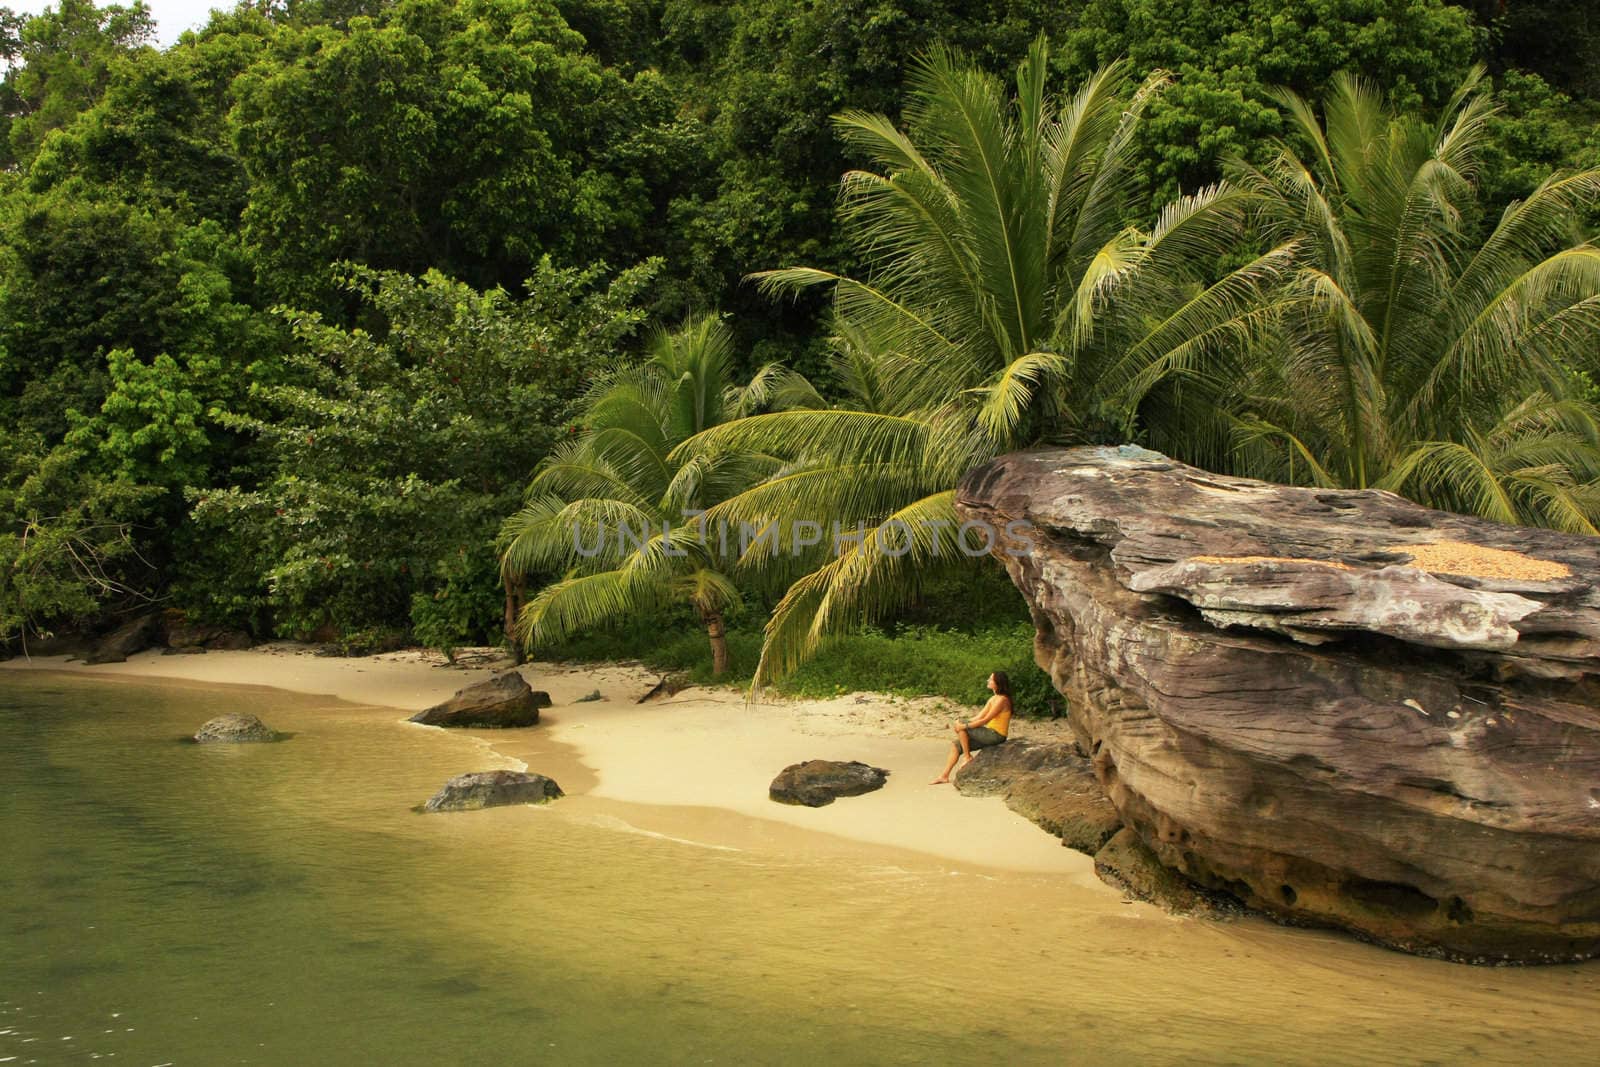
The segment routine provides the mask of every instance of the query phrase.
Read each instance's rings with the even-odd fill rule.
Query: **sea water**
[[[795,848],[795,830],[738,835],[738,847],[682,834],[643,833],[627,808],[573,797],[545,806],[426,816],[411,810],[454,773],[509,765],[478,737],[408,725],[397,711],[275,692],[0,672],[0,1063],[268,1064],[663,1063],[1333,1063],[1577,1061],[1591,1056],[1600,965],[1485,970],[1403,956],[1331,933],[1285,929],[1254,919],[1225,923],[1177,919],[1053,877],[964,868],[930,857]],[[222,711],[249,711],[293,736],[272,745],[197,745],[180,739]]]

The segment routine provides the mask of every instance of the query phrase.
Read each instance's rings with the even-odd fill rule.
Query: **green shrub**
[[[986,679],[995,669],[1007,672],[1017,713],[1030,717],[1061,715],[1065,703],[1032,659],[1033,629],[1029,623],[1012,623],[963,631],[908,624],[897,624],[892,633],[875,627],[834,639],[776,688],[781,694],[822,699],[854,691],[884,692],[902,696],[942,696],[964,705],[979,706],[987,696]],[[683,615],[634,620],[622,628],[583,635],[541,652],[540,658],[584,662],[633,660],[659,672],[687,672],[696,684],[711,684],[710,651],[704,632]],[[759,658],[762,634],[755,630],[729,629],[730,670],[723,684],[748,686]]]

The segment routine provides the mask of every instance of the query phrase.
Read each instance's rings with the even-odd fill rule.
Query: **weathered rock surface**
[[[769,798],[780,803],[818,807],[831,804],[836,798],[861,795],[882,788],[888,776],[888,771],[855,761],[844,762],[821,760],[812,760],[788,766],[775,777],[769,788]]]
[[[1094,854],[1095,872],[1100,879],[1134,899],[1150,902],[1170,912],[1185,915],[1213,911],[1212,903],[1181,875],[1164,865],[1133,829],[1124,827]]]
[[[542,775],[504,770],[462,774],[451,779],[422,808],[427,812],[473,810],[496,806],[533,803],[539,804],[564,795],[557,783]]]
[[[206,743],[214,742],[219,743],[266,742],[278,740],[280,734],[265,725],[257,716],[241,713],[231,713],[208,720],[194,736],[194,741]]]
[[[239,630],[191,622],[179,612],[169,612],[163,621],[165,654],[201,653],[210,650],[236,650],[249,648],[253,643],[249,635]]]
[[[1501,525],[1424,509],[1385,492],[1297,489],[1210,475],[1141,449],[1080,448],[1012,454],[973,470],[957,489],[957,510],[1002,532],[1010,521],[1030,524],[999,536],[993,548],[1030,604],[1037,631],[1035,657],[1068,700],[1074,733],[1123,821],[1164,865],[1288,920],[1333,923],[1397,948],[1472,960],[1533,962],[1585,958],[1600,950],[1600,540]]]
[[[160,616],[155,613],[148,613],[129,620],[96,641],[83,661],[88,664],[99,664],[123,662],[130,656],[156,645],[160,632]]]
[[[533,690],[517,671],[506,671],[487,681],[463,688],[448,700],[418,713],[410,718],[411,722],[446,727],[522,727],[539,723],[539,709],[552,705],[548,693]]]
[[[1073,745],[1065,743],[1040,743],[1014,738],[1006,743],[978,751],[973,761],[958,772],[954,780],[960,793],[973,796],[1001,795],[1009,808],[1061,839],[1066,846],[1093,856],[1123,827],[1121,818],[1099,785],[1089,761],[1078,754]]]

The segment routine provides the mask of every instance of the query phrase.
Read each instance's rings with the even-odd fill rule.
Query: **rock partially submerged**
[[[230,713],[208,720],[193,737],[195,741],[205,743],[235,743],[276,741],[282,736],[267,726],[257,716],[241,713]]]
[[[1141,449],[1080,448],[1011,454],[971,471],[957,490],[957,510],[999,532],[1018,520],[1030,527],[997,537],[995,551],[1030,604],[1037,631],[1035,655],[1070,703],[1070,721],[1103,789],[1132,833],[1167,867],[1287,920],[1333,923],[1397,948],[1470,960],[1531,962],[1587,958],[1600,950],[1600,540],[1501,525],[1424,509],[1386,492],[1299,489],[1207,474]]]
[[[444,727],[522,727],[538,724],[540,708],[551,706],[551,700],[546,692],[533,690],[517,671],[506,671],[487,681],[463,688],[448,700],[418,713],[410,718],[411,722]]]
[[[775,777],[769,788],[769,798],[780,803],[818,807],[833,803],[836,798],[861,795],[884,787],[889,771],[855,761],[845,762],[822,760],[813,760],[788,766]]]
[[[979,750],[972,762],[960,770],[954,779],[957,790],[969,796],[1001,795],[1008,807],[1060,839],[1067,846],[1093,857],[1123,826],[1120,816],[1097,782],[1091,765],[1070,743],[1040,743],[1015,738],[995,747]]]
[[[504,770],[462,774],[451,779],[422,807],[425,812],[461,811],[516,804],[541,804],[564,795],[557,783],[542,775]]]

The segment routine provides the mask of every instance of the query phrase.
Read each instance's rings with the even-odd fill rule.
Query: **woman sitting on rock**
[[[956,737],[946,766],[940,776],[932,780],[931,784],[947,784],[958,759],[964,758],[963,767],[972,760],[974,750],[998,745],[1006,741],[1012,710],[1008,676],[1002,671],[996,671],[989,676],[986,687],[994,692],[978,716],[969,722],[951,724]]]

